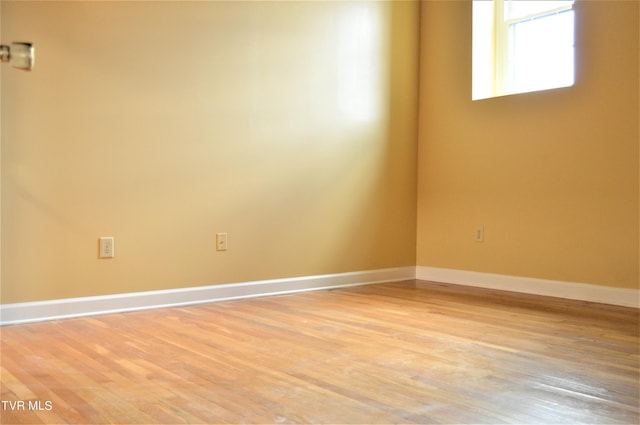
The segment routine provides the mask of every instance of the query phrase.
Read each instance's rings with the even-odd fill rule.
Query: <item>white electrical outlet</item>
[[[475,241],[480,243],[484,242],[484,226],[477,226],[475,232]]]
[[[226,251],[228,247],[227,240],[227,233],[217,233],[216,236],[216,250],[219,251]]]
[[[114,258],[114,237],[99,237],[99,258]]]

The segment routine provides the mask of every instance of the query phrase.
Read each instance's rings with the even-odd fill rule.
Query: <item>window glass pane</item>
[[[513,19],[536,14],[563,7],[570,7],[573,3],[573,1],[555,0],[538,0],[534,1],[530,0],[505,0],[505,19]]]
[[[551,88],[571,86],[574,81],[574,14],[572,10],[562,12],[510,25],[512,38],[510,74],[513,92],[524,92]]]

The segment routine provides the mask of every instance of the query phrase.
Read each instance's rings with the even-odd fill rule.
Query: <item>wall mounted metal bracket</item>
[[[0,58],[1,62],[8,62],[15,68],[26,70],[30,70],[33,68],[35,59],[35,53],[33,45],[31,43],[19,42],[13,42],[10,46],[4,45],[0,45]]]

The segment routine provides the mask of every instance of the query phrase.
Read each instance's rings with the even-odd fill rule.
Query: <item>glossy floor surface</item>
[[[639,420],[639,311],[635,309],[414,281],[410,281],[280,296],[5,327],[1,328],[1,423],[476,423],[583,423],[638,424]]]

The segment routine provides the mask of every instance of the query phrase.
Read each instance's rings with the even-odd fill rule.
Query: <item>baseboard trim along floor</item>
[[[640,308],[640,290],[636,289],[620,288],[589,284],[504,275],[452,269],[418,266],[416,270],[416,279],[429,281],[463,285],[522,293],[593,302],[622,306]]]
[[[418,266],[334,274],[277,279],[260,281],[119,294],[0,305],[0,326],[95,315],[205,303],[344,287],[414,279],[478,287],[576,300],[640,308],[640,291],[636,289],[618,288],[587,284],[450,269]]]
[[[0,305],[0,326],[94,315],[116,313],[156,308],[180,306],[229,300],[309,291],[415,279],[415,267],[403,267],[387,269],[289,278],[206,286],[99,296],[74,298]]]

